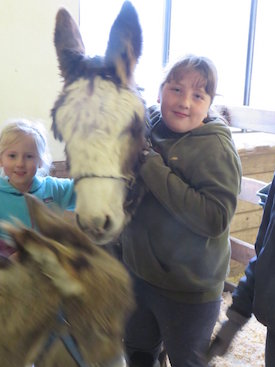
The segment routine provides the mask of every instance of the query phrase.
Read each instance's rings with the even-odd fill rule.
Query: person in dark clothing
[[[249,319],[253,313],[258,321],[267,327],[265,354],[265,363],[266,367],[275,367],[275,264],[275,174],[265,203],[263,216],[256,240],[255,245],[256,256],[251,259],[245,271],[245,275],[240,281],[232,296],[233,300],[232,305],[228,308],[227,313],[228,320],[225,321],[209,348],[206,359],[210,360],[217,355],[221,356],[225,354],[232,341],[236,334]]]

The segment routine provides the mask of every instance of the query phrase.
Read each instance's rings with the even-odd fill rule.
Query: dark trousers
[[[124,341],[126,357],[130,367],[152,367],[154,363],[157,359],[161,349],[162,341],[168,354],[170,362],[172,367],[206,367],[206,364],[201,357],[208,347],[214,326],[218,317],[220,308],[220,300],[213,302],[198,304],[190,304],[179,302],[163,296],[158,293],[158,290],[142,280],[134,278],[134,287],[136,296],[137,308],[128,320]]]
[[[266,367],[274,367],[275,365],[275,333],[268,329],[267,330],[266,342],[265,355],[265,363]]]

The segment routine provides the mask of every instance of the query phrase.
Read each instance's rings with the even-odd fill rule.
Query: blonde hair
[[[198,56],[190,54],[183,57],[179,59],[171,65],[166,66],[164,78],[161,84],[160,88],[161,90],[165,83],[168,83],[172,80],[178,81],[184,71],[194,70],[200,73],[200,75],[204,78],[206,83],[205,90],[207,94],[211,97],[211,103],[216,95],[217,84],[217,80],[218,80],[216,67],[212,61],[206,57],[202,56]]]
[[[46,135],[46,131],[44,125],[39,122],[27,120],[28,119],[18,119],[14,120],[9,120],[5,125],[1,132],[0,137],[0,157],[7,148],[15,142],[23,136],[32,136],[36,145],[37,151],[40,161],[40,167],[37,172],[37,174],[43,176],[48,175],[52,164],[52,158],[49,151]]]

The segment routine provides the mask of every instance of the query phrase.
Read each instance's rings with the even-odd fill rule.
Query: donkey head
[[[85,50],[78,27],[68,12],[64,9],[59,10],[56,18],[55,43],[61,73],[64,78],[64,87],[52,111],[53,123],[52,127],[55,137],[65,141],[65,150],[70,174],[75,180],[75,188],[77,195],[76,211],[78,222],[81,228],[89,234],[97,244],[104,244],[117,237],[129,218],[127,211],[127,193],[135,178],[138,168],[138,157],[144,145],[145,110],[143,102],[136,88],[133,78],[133,73],[138,59],[141,53],[141,30],[136,11],[130,2],[125,2],[111,29],[105,57],[97,57],[91,58],[85,55]]]
[[[39,231],[8,223],[2,223],[2,228],[8,232],[17,249],[17,254],[11,258],[0,258],[0,355],[1,367],[22,367],[33,364],[46,367],[61,366],[73,367],[75,363],[58,338],[56,343],[44,355],[43,351],[51,332],[69,333],[79,346],[81,354],[87,365],[110,365],[106,362],[116,359],[122,352],[122,339],[125,319],[132,306],[132,295],[129,277],[123,266],[103,249],[93,244],[88,236],[77,227],[67,222],[51,211],[41,202],[29,195],[26,196],[31,216]],[[65,316],[66,322],[62,323],[56,318],[60,308]],[[39,358],[39,363],[35,363]]]

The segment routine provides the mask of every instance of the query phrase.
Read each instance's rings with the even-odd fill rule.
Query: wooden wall
[[[69,177],[69,175],[66,163],[65,161],[54,161],[51,170],[50,175],[61,178],[65,178]]]
[[[246,106],[238,107],[227,107],[221,106],[217,108],[226,113],[225,117],[229,120],[229,124],[234,132],[232,133],[242,164],[243,176],[263,181],[263,185],[270,182],[273,178],[275,167],[275,111],[269,111],[254,109]],[[244,202],[239,198],[236,212],[231,225],[231,235],[239,239],[252,244],[255,242],[262,216],[263,210],[258,203],[252,203]],[[236,128],[240,129],[245,129],[246,132],[236,132]]]

